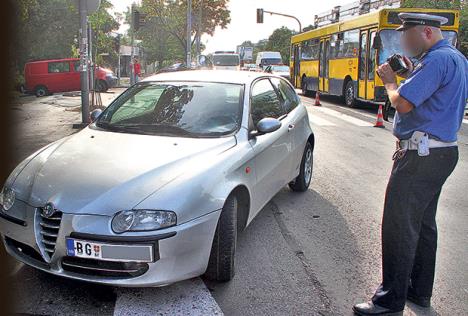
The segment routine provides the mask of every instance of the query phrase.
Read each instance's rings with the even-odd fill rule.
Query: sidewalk
[[[18,163],[40,148],[52,142],[79,131],[79,129],[73,129],[73,124],[81,123],[81,97],[79,92],[73,93],[55,94],[47,97],[37,98],[34,96],[23,96],[19,97],[10,105],[13,112],[13,125],[15,128],[12,140],[9,150],[14,158],[8,167],[12,170]],[[106,106],[122,92],[126,89],[123,88],[114,88],[105,93],[101,93],[102,104]]]

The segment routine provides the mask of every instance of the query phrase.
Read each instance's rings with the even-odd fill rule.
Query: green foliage
[[[466,56],[468,56],[468,2],[465,0],[403,0],[401,6],[407,8],[425,8],[448,9],[455,9],[460,10],[460,22],[459,35],[460,49],[462,53]]]
[[[27,61],[45,59],[78,57],[79,15],[73,0],[18,0],[16,3],[16,14],[18,21],[15,32],[16,34],[13,45],[14,50],[11,55],[14,57],[13,64],[16,72],[22,73],[24,65]],[[113,5],[107,0],[102,0],[101,5],[98,11],[89,16],[89,20],[94,31],[93,51],[98,54],[103,52],[116,54],[112,49],[112,38],[109,33],[119,27],[117,21],[107,12]],[[101,61],[99,55],[98,62]]]
[[[263,39],[256,43],[252,43],[251,41],[244,41],[240,46],[254,47],[253,54],[253,60],[256,61],[256,55],[261,51],[277,51],[281,53],[282,59],[284,64],[288,64],[290,55],[290,43],[291,37],[294,33],[294,31],[284,26],[280,28],[275,29],[268,39]]]
[[[142,40],[142,44],[149,62],[158,61],[161,65],[165,62],[171,62],[175,60],[184,60],[185,53],[187,49],[186,38],[186,24],[187,0],[142,0],[141,11],[147,14],[147,24],[136,33],[136,36]],[[216,27],[226,28],[227,24],[230,23],[230,12],[227,8],[228,0],[192,0],[192,11],[193,15],[192,24],[192,44],[190,49],[193,50],[193,46],[195,39],[198,34],[206,34],[213,35]],[[201,7],[201,20],[199,21],[200,5]]]

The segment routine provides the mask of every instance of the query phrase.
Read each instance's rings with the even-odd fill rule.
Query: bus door
[[[364,99],[370,100],[374,99],[375,76],[376,60],[376,51],[372,47],[372,43],[375,37],[377,29],[372,29],[370,30],[365,30],[361,31],[360,36],[359,63],[358,82],[359,80],[358,89],[358,97]]]
[[[294,55],[293,62],[293,76],[294,86],[298,88],[302,87],[301,86],[300,69],[300,47],[298,44],[294,44],[296,45],[293,45],[293,57]]]
[[[319,85],[318,90],[322,92],[329,92],[329,66],[330,44],[330,37],[321,39],[320,43],[319,58]]]

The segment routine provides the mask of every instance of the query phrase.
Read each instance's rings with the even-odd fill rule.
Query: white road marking
[[[322,126],[335,126],[337,125],[333,123],[314,114],[312,115],[313,114],[309,115],[309,120],[313,125]]]
[[[165,287],[145,288],[118,288],[114,312],[114,316],[145,315],[192,315],[196,316],[209,315],[224,315],[221,309],[212,296],[200,278],[192,279],[176,283]]]
[[[463,121],[462,122],[466,124],[468,124],[468,119],[463,119]]]
[[[334,117],[340,119],[357,126],[364,127],[371,127],[374,125],[368,122],[340,112],[335,110],[330,109],[325,107],[316,107],[316,105],[313,109],[320,112]]]

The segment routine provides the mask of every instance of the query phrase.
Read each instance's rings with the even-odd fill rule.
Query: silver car
[[[46,272],[73,279],[120,286],[160,286],[204,274],[211,280],[226,281],[233,277],[237,232],[243,230],[271,198],[287,183],[293,191],[306,191],[311,180],[313,161],[314,135],[310,127],[307,112],[291,85],[283,78],[263,73],[222,71],[185,71],[161,74],[145,79],[126,90],[101,113],[92,112],[93,122],[81,131],[44,147],[19,164],[6,181],[0,196],[0,232],[8,253],[20,261]]]

